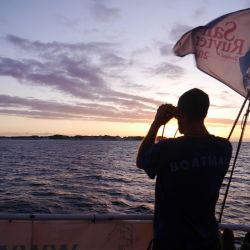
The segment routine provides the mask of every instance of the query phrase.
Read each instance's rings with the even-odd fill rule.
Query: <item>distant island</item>
[[[114,140],[118,141],[122,140],[140,141],[145,137],[139,136],[129,136],[123,137],[117,136],[103,135],[93,136],[83,135],[85,136],[79,135],[71,136],[56,134],[57,135],[45,136],[40,136],[36,135],[28,136],[0,136],[0,139],[13,139],[32,140],[50,139],[61,140],[99,140],[114,141]]]

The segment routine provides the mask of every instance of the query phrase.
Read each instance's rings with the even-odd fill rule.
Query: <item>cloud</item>
[[[78,43],[67,43],[59,42],[55,41],[46,43],[45,42],[35,41],[31,41],[27,39],[10,34],[6,36],[6,41],[17,47],[44,57],[49,56],[51,57],[52,55],[63,54],[68,56],[70,55],[74,55],[74,57],[76,53],[80,53],[80,56],[84,55],[87,56],[89,52],[90,54],[97,53],[104,54],[110,52],[110,50],[115,48],[117,45],[113,43],[107,42],[100,42]]]
[[[27,117],[31,118],[44,119],[62,119],[87,120],[102,121],[125,122],[150,122],[155,113],[155,109],[148,109],[149,107],[145,104],[141,103],[141,107],[135,112],[133,108],[137,103],[131,100],[130,109],[124,110],[121,111],[120,109],[114,106],[110,105],[102,105],[94,103],[78,103],[74,105],[64,104],[53,101],[48,101],[40,100],[32,98],[23,98],[15,96],[0,95],[0,115],[11,115]],[[209,123],[212,126],[231,126],[235,120],[230,119],[220,118],[207,118],[205,123]]]
[[[132,83],[127,81],[123,81],[125,82],[121,85],[125,88],[133,89],[137,89],[144,90],[150,88],[142,84]]]
[[[145,118],[144,111],[153,110],[161,103],[157,100],[146,98],[136,94],[131,94],[118,91],[113,89],[110,83],[118,79],[123,85],[127,78],[123,78],[122,72],[130,66],[130,62],[116,53],[118,46],[111,43],[79,43],[75,44],[55,42],[46,43],[38,41],[33,41],[12,35],[8,35],[5,40],[20,50],[25,52],[24,58],[15,59],[4,57],[0,57],[0,76],[6,76],[13,77],[22,84],[36,86],[45,86],[49,89],[58,91],[65,95],[75,98],[75,101],[82,100],[89,103],[86,107],[80,104],[81,112],[80,117],[91,117],[88,111],[91,111],[96,119],[115,119],[119,120],[124,119],[131,120],[136,119],[139,121]],[[64,113],[58,113],[58,103],[47,103],[46,109],[40,108],[45,106],[44,102],[38,108],[39,100],[27,100],[26,104],[22,99],[21,105],[23,110],[15,109],[17,114],[36,117],[62,118]],[[15,113],[11,108],[14,104],[17,105],[19,99],[15,98],[15,102],[4,102],[11,104],[10,109],[5,110],[1,110],[1,113],[7,113],[11,114]],[[65,118],[78,117],[76,111],[78,104],[71,112],[65,113]],[[116,107],[120,112],[107,112],[112,107]],[[90,103],[94,104],[99,107],[98,109],[90,108]],[[61,105],[60,109],[68,110],[70,107]],[[53,108],[57,108],[54,113]]]
[[[132,99],[134,101],[134,105],[139,107],[141,102],[154,104],[155,105],[159,103],[159,102],[136,95],[132,95],[113,90],[109,87],[107,85],[102,76],[102,72],[97,68],[86,65],[84,65],[81,69],[78,64],[74,65],[74,63],[69,60],[61,60],[59,64],[54,65],[52,68],[36,61],[32,60],[26,60],[20,61],[7,58],[0,58],[0,75],[5,76],[10,76],[15,78],[24,84],[36,85],[39,86],[47,86],[58,90],[74,97],[83,98],[87,100],[103,102],[110,102],[121,105],[122,107],[127,108],[126,105],[130,104]]]
[[[246,8],[249,8],[250,4],[250,0],[245,0],[245,4]]]
[[[195,9],[193,14],[194,18],[199,18],[205,15],[206,11],[204,10],[206,9],[203,5],[202,7]]]
[[[221,110],[224,109],[237,109],[238,107],[237,106],[232,104],[232,102],[228,103],[227,105],[226,101],[224,105],[219,104],[221,105],[214,104],[210,104],[210,108],[211,107]]]
[[[146,99],[139,96],[135,96],[112,90],[106,83],[103,77],[105,74],[97,67],[91,66],[87,64],[83,64],[73,61],[68,58],[64,58],[54,64],[49,64],[47,65],[34,60],[15,60],[13,59],[0,57],[0,75],[5,76],[10,76],[15,78],[24,84],[39,85],[55,88],[67,94],[69,94],[75,97],[91,99],[99,99],[101,100],[106,98],[105,95],[109,96],[125,98],[134,98],[146,101]]]
[[[135,101],[131,101],[130,105],[130,109],[124,110],[122,111],[118,108],[114,106],[108,105],[102,105],[94,103],[78,103],[74,105],[64,104],[53,101],[45,101],[32,98],[23,98],[15,96],[0,95],[0,114],[7,115],[23,116],[25,117],[43,119],[67,119],[88,120],[103,121],[126,122],[150,122],[155,113],[155,109],[148,110],[146,105],[141,103],[141,107],[135,113],[133,108],[136,104]],[[233,119],[217,118],[207,118],[206,122],[213,126],[231,126],[234,121]]]
[[[131,55],[133,56],[142,55],[147,53],[151,51],[152,51],[152,47],[148,46],[145,46],[145,47],[134,49],[136,50],[132,51]]]
[[[23,116],[32,118],[51,119],[79,119],[96,120],[111,121],[138,122],[142,122],[149,121],[154,113],[153,111],[143,110],[143,108],[148,108],[146,104],[141,104],[141,111],[134,112],[133,108],[135,104],[135,100],[130,102],[131,108],[126,110],[121,111],[120,109],[110,105],[102,105],[91,103],[78,103],[75,105],[63,104],[53,101],[46,101],[30,98],[27,99],[15,96],[0,95],[0,114],[11,115]]]
[[[171,43],[167,43],[165,44],[160,47],[160,51],[161,55],[166,56],[171,55],[174,53],[172,52],[174,44]]]
[[[1,58],[1,65],[5,67],[3,74],[11,73],[10,70],[17,71],[11,76],[18,78],[17,72],[26,72],[21,77],[31,81],[34,83],[53,85],[56,80],[61,80],[60,88],[67,83],[73,86],[79,85],[80,80],[82,85],[91,85],[92,87],[99,86],[105,87],[103,77],[108,74],[108,67],[126,67],[129,63],[127,60],[116,54],[114,52],[116,45],[112,43],[97,42],[87,43],[75,43],[75,44],[55,42],[45,43],[38,41],[33,41],[12,35],[7,35],[6,40],[16,47],[25,51],[32,57],[37,58],[32,60],[26,58],[18,61],[10,58]],[[39,62],[37,59],[38,56]]]
[[[176,23],[172,28],[169,35],[170,35],[171,40],[172,40],[176,42],[180,39],[182,35],[186,33],[188,31],[192,29],[193,27],[186,25],[187,24]]]
[[[77,19],[73,19],[69,18],[63,14],[59,13],[55,13],[53,16],[53,17],[57,22],[65,27],[70,29],[75,28],[79,25],[79,21]]]
[[[166,62],[160,64],[155,67],[151,68],[148,69],[148,73],[149,73],[155,76],[156,75],[164,76],[172,79],[176,79],[179,78],[185,74],[185,70],[184,68],[174,64]]]
[[[92,14],[97,21],[107,22],[111,21],[120,17],[120,9],[112,7],[109,7],[107,6],[102,2],[95,1],[91,4],[90,9]]]
[[[38,57],[44,60],[48,60],[55,64],[55,63],[60,64],[60,61],[66,64],[77,65],[81,67],[85,67],[87,65],[96,65],[100,68],[104,67],[106,68],[121,67],[123,68],[129,66],[131,62],[117,54],[118,44],[110,42],[69,43],[64,43],[55,41],[47,43],[38,41],[33,41],[13,35],[8,35],[5,40],[18,48],[23,50],[36,57]]]
[[[108,105],[102,105],[90,103],[79,103],[74,105],[64,104],[53,101],[45,101],[32,98],[28,98],[28,99],[15,96],[0,95],[0,114],[22,116],[31,118],[46,119],[67,119],[90,120],[122,122],[150,122],[156,111],[153,109],[145,111],[143,108],[147,108],[147,106],[142,104],[142,106],[135,113],[132,108],[135,103],[131,101],[131,109],[121,111],[120,109],[114,106]],[[207,118],[206,122],[214,126],[231,126],[235,120],[230,119],[220,118]],[[237,123],[240,124],[240,121]]]
[[[212,124],[219,126],[232,126],[234,122],[234,120],[233,119],[219,118],[214,118],[210,117],[212,118],[207,118],[206,121],[207,123]],[[237,124],[239,125],[242,122],[240,121],[239,120]]]
[[[33,60],[17,60],[6,58],[0,58],[0,75],[5,76],[10,76],[17,79],[24,84],[47,86],[58,90],[76,97],[83,98],[94,98],[90,91],[92,89],[97,85],[102,85],[102,80],[98,78],[98,73],[94,72],[95,71],[91,72],[91,69],[86,68],[82,70],[75,68],[71,69],[62,63],[59,65],[52,65],[55,67],[51,69],[50,65]],[[90,89],[86,93],[84,90],[88,85]],[[81,79],[80,77],[76,77],[77,75],[81,75]]]
[[[128,62],[123,58],[114,54],[110,53],[108,54],[106,54],[102,56],[102,60],[105,61],[105,65],[111,67],[124,66],[128,64],[130,62]]]

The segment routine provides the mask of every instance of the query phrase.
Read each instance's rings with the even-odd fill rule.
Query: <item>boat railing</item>
[[[9,249],[34,250],[98,250],[106,250],[129,249],[146,250],[152,238],[153,232],[153,214],[146,215],[138,214],[8,214],[0,213],[0,249],[9,250]],[[250,225],[244,224],[219,224],[222,230],[226,228],[236,231],[244,232],[250,232]]]
[[[54,221],[58,220],[65,221],[75,220],[80,221],[82,220],[95,222],[102,221],[126,221],[149,222],[153,221],[153,214],[77,214],[79,213],[71,214],[24,214],[20,213],[14,214],[0,213],[0,220],[6,220],[11,221],[16,220],[33,221],[31,220],[40,221]],[[222,230],[227,228],[233,230],[233,231],[237,230],[239,231],[250,232],[250,224],[228,223],[221,223],[219,226]]]

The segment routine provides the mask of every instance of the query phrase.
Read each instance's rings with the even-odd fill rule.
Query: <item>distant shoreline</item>
[[[57,135],[45,136],[40,136],[36,135],[30,136],[0,136],[0,140],[3,139],[11,139],[30,140],[36,140],[47,139],[66,140],[102,140],[109,141],[113,140],[120,141],[125,140],[140,141],[145,137],[139,136],[127,136],[123,137],[119,136],[101,135],[97,136],[91,136],[85,135],[83,136],[79,135],[71,136],[56,134]]]
[[[120,136],[100,135],[96,136],[82,135],[69,136],[65,135],[55,134],[56,135],[44,136],[33,135],[31,136],[0,136],[0,140],[7,139],[12,140],[10,139],[25,140],[52,140],[50,139],[57,140],[91,140],[110,141],[142,141],[144,137],[142,136],[123,136],[125,137]],[[158,136],[156,140],[166,139],[166,137],[164,137]],[[246,138],[243,142],[249,143],[250,139]],[[232,139],[231,142],[236,143],[239,141],[236,139]]]

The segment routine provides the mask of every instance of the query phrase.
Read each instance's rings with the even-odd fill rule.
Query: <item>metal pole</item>
[[[162,132],[162,140],[164,136],[165,125],[167,124],[164,124]]]
[[[250,91],[248,91],[248,93],[245,99],[239,112],[236,119],[235,120],[235,121],[229,134],[228,139],[229,140],[233,132],[236,125],[243,110],[247,101],[250,96]]]

